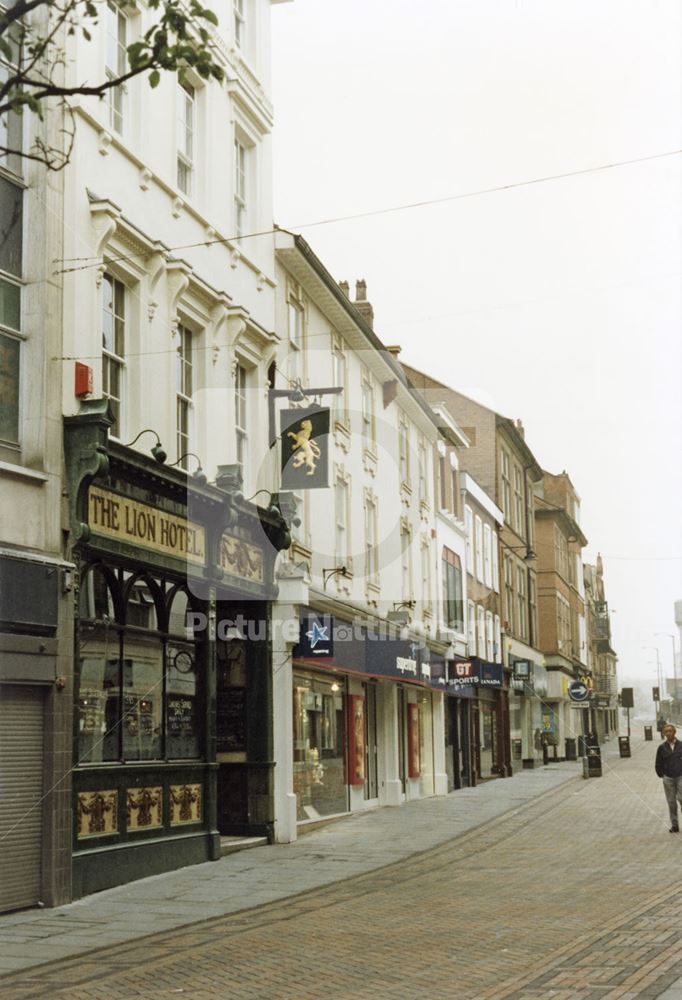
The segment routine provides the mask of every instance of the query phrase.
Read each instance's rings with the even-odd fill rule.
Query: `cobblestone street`
[[[0,981],[2,1000],[122,1000],[185,997],[197,1000],[276,998],[416,998],[605,1000],[655,996],[677,1000],[682,994],[682,887],[679,880],[682,840],[667,833],[667,809],[652,764],[656,744],[635,743],[633,758],[621,760],[607,751],[602,778],[584,781],[573,768],[562,783],[548,789],[537,777],[538,794],[481,825],[437,846],[375,870],[251,909],[145,937],[155,918],[139,901],[130,908],[130,921],[140,934],[136,940],[8,975]],[[0,919],[2,949],[24,931],[31,938],[29,919]],[[278,881],[277,858],[258,850],[248,853],[252,868],[261,857],[271,879]],[[374,823],[374,837],[385,815],[388,831],[400,810],[387,810],[348,823]],[[48,955],[58,958],[58,938],[44,933],[50,944]],[[34,947],[41,952],[41,935],[33,931]],[[503,783],[507,797],[517,777]],[[91,947],[101,944],[94,932]],[[310,845],[304,856],[311,865]]]

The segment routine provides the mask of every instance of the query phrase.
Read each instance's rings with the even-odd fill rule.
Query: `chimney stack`
[[[339,282],[339,286],[341,290],[348,299],[349,297],[349,283],[345,280]]]
[[[372,305],[367,299],[367,287],[365,279],[360,279],[356,281],[356,299],[354,304],[356,308],[370,328],[373,329],[374,319],[374,313]]]

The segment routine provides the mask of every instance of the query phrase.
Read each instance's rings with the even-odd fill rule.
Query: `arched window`
[[[122,665],[122,713],[123,759],[131,761],[163,758],[163,703],[164,699],[163,644],[158,622],[157,599],[161,601],[161,591],[158,583],[147,577],[128,578],[125,590],[126,602]]]
[[[120,628],[116,622],[115,578],[98,564],[86,571],[81,581],[79,600],[80,619],[78,636],[79,642],[79,682],[78,705],[79,746],[78,763],[92,763],[118,760],[120,756],[119,742],[120,674]]]
[[[203,637],[193,631],[194,613],[189,595],[181,585],[171,586],[151,574],[109,569],[98,564],[87,570],[81,585],[79,635],[80,665],[78,762],[82,764],[173,759],[198,759],[202,755],[205,688],[198,665]]]
[[[169,635],[166,650],[166,757],[170,759],[194,759],[200,756],[201,735],[200,688],[198,669],[198,646],[194,639],[192,608],[186,591],[179,589],[172,594],[168,617],[168,627]]]

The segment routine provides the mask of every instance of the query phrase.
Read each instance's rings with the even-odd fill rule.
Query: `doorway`
[[[364,799],[369,800],[378,799],[377,717],[377,683],[367,682],[363,684],[365,703],[365,767],[366,779],[364,789]]]

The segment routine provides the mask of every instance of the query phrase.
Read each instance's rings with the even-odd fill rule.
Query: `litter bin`
[[[621,736],[618,738],[620,758],[629,758],[631,755],[630,746],[630,742],[629,737],[625,736]]]
[[[602,771],[601,752],[599,746],[595,747],[588,747],[587,752],[583,758],[583,777],[588,778],[602,776]]]
[[[572,738],[565,738],[565,761],[576,761],[577,759],[576,739]]]
[[[653,741],[653,726],[644,726],[644,735],[645,741]]]

